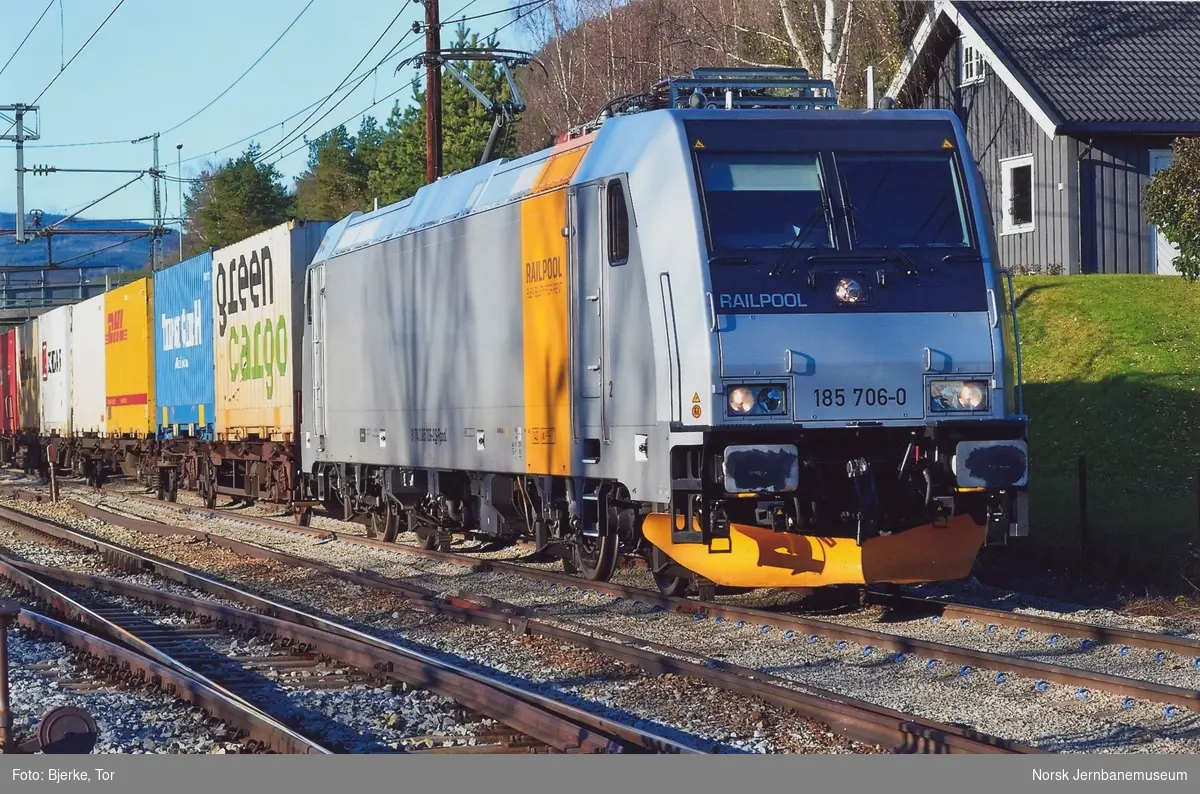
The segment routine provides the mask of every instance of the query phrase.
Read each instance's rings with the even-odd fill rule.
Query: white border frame
[[[958,66],[958,86],[963,87],[984,83],[987,73],[988,61],[983,48],[976,42],[963,35],[960,39],[960,49],[961,55]],[[976,57],[977,67],[976,74],[968,79],[965,75],[968,49],[972,51]]]
[[[999,163],[1001,171],[1001,235],[1011,235],[1032,232],[1036,226],[1036,213],[1037,209],[1036,192],[1037,179],[1034,155],[1031,153],[1022,155],[1000,159]],[[1012,225],[1011,220],[1011,175],[1013,170],[1028,165],[1030,168],[1030,208],[1031,220],[1028,224]]]

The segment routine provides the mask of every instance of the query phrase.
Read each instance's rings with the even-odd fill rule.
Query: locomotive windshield
[[[700,156],[699,163],[712,247],[716,249],[788,248],[832,248],[820,163],[816,153],[714,153]]]
[[[902,247],[969,247],[971,243],[967,231],[963,200],[953,158],[946,154],[854,154],[840,153],[835,156],[855,248]]]

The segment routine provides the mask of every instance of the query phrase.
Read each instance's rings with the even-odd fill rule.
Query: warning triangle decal
[[[706,148],[702,141],[701,142],[698,138],[694,144],[694,149],[702,149]]]
[[[702,402],[698,393],[694,393],[692,400],[693,405],[694,404]]]
[[[952,142],[948,139],[944,139],[943,143],[941,148],[946,149],[954,149]]]

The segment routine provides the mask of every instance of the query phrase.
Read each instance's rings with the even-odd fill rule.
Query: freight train
[[[449,175],[399,203],[330,223],[290,223],[33,322],[0,338],[6,431],[23,430],[50,444],[59,462],[98,477],[113,466],[158,477],[159,496],[172,499],[177,488],[285,502],[304,523],[315,505],[389,540],[408,530],[431,548],[463,534],[505,545],[524,539],[584,578],[607,580],[622,553],[643,556],[664,592],[712,594],[716,586],[800,588],[941,580],[967,576],[982,546],[1027,534],[1028,451],[1011,283],[999,268],[985,190],[957,118],[943,111],[838,110],[831,85],[797,70],[699,70],[610,104],[598,118],[543,151]],[[42,332],[41,403],[21,361],[37,347]]]

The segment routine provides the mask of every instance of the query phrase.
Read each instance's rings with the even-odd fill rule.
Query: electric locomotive
[[[457,535],[480,536],[501,545],[527,538],[581,577],[608,579],[621,553],[644,555],[664,592],[712,594],[714,586],[792,588],[947,580],[966,576],[982,546],[1027,534],[1028,457],[1011,286],[998,266],[986,193],[957,118],[943,110],[838,110],[832,85],[797,70],[706,69],[609,104],[597,120],[528,157],[491,162],[439,180],[401,203],[347,217],[330,229],[306,274],[301,456],[306,496],[388,538],[412,530],[428,548]]]

